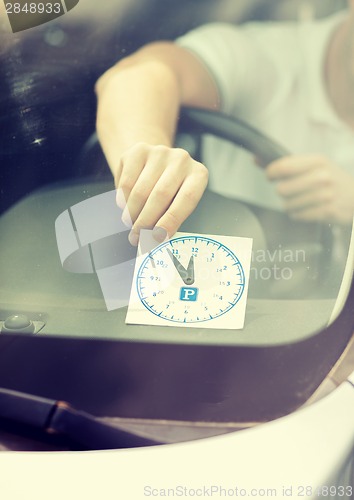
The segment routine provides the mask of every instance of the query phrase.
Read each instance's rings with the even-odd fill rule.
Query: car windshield
[[[24,26],[12,33],[16,3],[1,5],[0,48],[1,157],[0,322],[4,335],[14,332],[44,337],[92,339],[173,346],[258,347],[290,346],[318,336],[336,318],[345,303],[352,273],[353,260],[349,250],[353,226],[351,208],[345,202],[354,192],[351,105],[339,102],[334,91],[337,76],[330,74],[323,96],[328,96],[326,107],[311,86],[319,83],[325,52],[312,53],[346,16],[346,2],[254,1],[250,2],[214,1],[179,2],[178,10],[174,3],[161,1],[106,1],[104,9],[92,0],[81,0],[75,7],[36,27]],[[232,85],[236,96],[238,87],[225,77],[221,112],[195,110],[193,104],[183,106],[174,143],[209,168],[209,185],[197,207],[172,238],[172,243],[151,241],[151,227],[141,232],[139,249],[128,242],[129,229],[122,223],[113,178],[95,132],[97,105],[95,83],[110,67],[148,43],[160,40],[175,40],[190,53],[197,50],[197,27],[211,23],[231,38],[227,26],[243,27],[251,57],[260,38],[259,25],[267,30],[264,48],[265,67],[259,66],[258,89],[246,113],[226,90]],[[276,167],[281,158],[295,158],[302,173],[309,161],[320,165],[307,174],[310,184],[298,197],[288,193],[290,173],[277,177]],[[299,61],[290,62],[295,30],[300,30],[309,49],[304,51],[310,62],[296,82],[289,76]],[[277,91],[268,85],[274,64],[285,68]],[[333,194],[337,203],[335,209],[313,214],[313,199],[324,207]],[[309,112],[310,126],[320,131],[311,145],[302,114]],[[256,79],[246,73],[251,69],[247,61],[237,74],[246,74],[247,89],[253,87]],[[294,216],[293,206],[304,201],[308,217]],[[320,23],[318,42],[307,35],[313,24]],[[313,171],[330,172],[320,183],[312,182]],[[308,94],[296,94],[298,85],[309,78]],[[279,49],[270,63],[266,43]],[[284,203],[272,203],[273,191],[277,189]],[[240,133],[227,120],[239,121]],[[284,46],[276,38],[282,36],[284,30]],[[274,171],[264,170],[273,162]]]

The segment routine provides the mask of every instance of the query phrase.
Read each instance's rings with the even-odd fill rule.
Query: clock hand
[[[194,283],[194,261],[193,256],[191,256],[187,269],[184,268],[184,267],[168,248],[167,247],[167,251],[178,273],[183,281],[186,285],[189,285]]]
[[[184,281],[185,284],[189,285],[193,284],[195,280],[194,277],[194,258],[193,254],[190,258],[187,269],[187,276],[185,280]]]

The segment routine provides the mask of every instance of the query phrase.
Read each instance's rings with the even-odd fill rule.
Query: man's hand
[[[352,223],[354,211],[354,176],[343,169],[335,165],[326,157],[319,155],[296,155],[285,157],[271,163],[266,169],[266,175],[271,181],[275,182],[277,191],[284,200],[284,208],[292,218],[305,221],[323,221],[344,224]]]
[[[132,245],[137,245],[140,229],[149,228],[154,230],[155,239],[162,241],[167,236],[171,237],[178,229],[181,224],[192,212],[196,207],[207,185],[208,179],[208,171],[204,165],[192,159],[185,150],[166,146],[153,146],[143,143],[139,143],[128,149],[121,157],[115,176],[115,184],[118,191],[117,202],[120,207],[124,209],[122,219],[128,226],[132,223],[132,227],[129,239]],[[123,192],[124,198],[119,195]]]

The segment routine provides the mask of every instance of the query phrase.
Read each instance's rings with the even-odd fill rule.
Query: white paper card
[[[138,251],[131,293],[126,320],[127,324],[135,324],[173,326],[193,328],[242,329],[244,325],[251,260],[252,242],[250,238],[182,233],[177,233],[170,239],[160,244],[155,243],[151,230],[141,230]]]

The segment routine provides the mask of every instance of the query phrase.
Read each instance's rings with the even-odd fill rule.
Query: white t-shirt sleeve
[[[177,44],[193,52],[204,63],[217,85],[220,95],[222,112],[241,117],[263,113],[272,103],[273,99],[281,93],[288,80],[286,76],[289,69],[289,62],[286,57],[287,49],[279,50],[279,46],[274,50],[279,41],[279,31],[283,31],[281,27],[269,30],[256,23],[243,26],[235,26],[224,23],[211,23],[195,29],[176,40]]]

